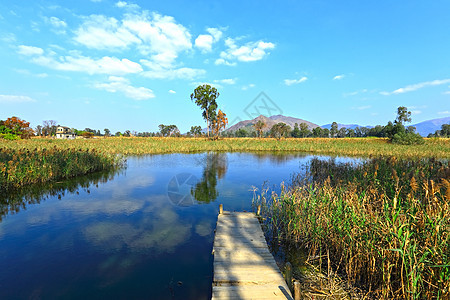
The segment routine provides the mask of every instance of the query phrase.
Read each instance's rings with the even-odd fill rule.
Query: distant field
[[[29,140],[10,141],[0,140],[0,148],[13,148],[17,149],[24,148],[30,149],[57,148],[95,149],[99,151],[113,154],[136,155],[181,152],[186,153],[191,152],[214,151],[242,152],[249,151],[268,151],[272,152],[285,151],[297,151],[313,153],[352,156],[385,156],[412,157],[418,158],[423,157],[450,158],[450,139],[427,139],[424,145],[396,145],[388,143],[387,139],[377,138],[354,138],[336,139],[326,138],[284,139],[278,140],[270,138],[263,139],[253,138],[226,138],[214,141],[203,138],[161,138],[111,137],[110,138],[63,140],[36,138]]]

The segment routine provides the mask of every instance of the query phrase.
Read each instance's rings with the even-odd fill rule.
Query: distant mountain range
[[[354,129],[358,127],[362,127],[373,128],[373,126],[363,126],[356,124],[339,124],[338,122],[338,130],[342,128],[350,129]],[[321,125],[322,128],[331,129],[331,126],[332,124]]]
[[[412,126],[416,127],[416,132],[423,136],[427,136],[430,133],[435,133],[436,130],[440,130],[442,125],[445,124],[450,124],[450,117],[443,117],[445,118],[434,119],[426,121],[421,122],[413,125]]]
[[[286,116],[280,115],[276,115],[268,117],[261,115],[256,118],[252,120],[245,120],[237,123],[225,130],[228,131],[236,131],[242,128],[252,130],[254,125],[260,120],[267,124],[263,131],[269,131],[272,126],[278,123],[284,123],[288,125],[293,129],[295,123],[299,124],[303,123],[307,124],[309,129],[311,130],[317,127],[320,127],[330,129],[332,124],[327,124],[320,126],[311,122],[302,119]],[[446,117],[444,118],[434,119],[411,125],[416,127],[416,131],[423,136],[427,136],[429,133],[433,133],[437,130],[440,130],[443,124],[450,124],[450,117]],[[345,127],[345,128],[350,129],[354,129],[357,127],[362,127],[373,128],[373,126],[363,126],[356,124],[338,124],[338,129]],[[379,125],[385,125],[384,123]]]
[[[268,117],[261,115],[251,120],[245,120],[237,123],[225,130],[228,131],[236,131],[242,128],[245,129],[252,130],[254,125],[259,121],[263,121],[266,125],[263,131],[269,131],[272,127],[274,125],[281,122],[286,124],[292,128],[294,128],[295,123],[299,124],[303,123],[307,124],[310,130],[320,126],[313,123],[305,120],[287,116],[280,115],[276,115]]]

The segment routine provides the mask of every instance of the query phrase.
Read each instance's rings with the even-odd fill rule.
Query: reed
[[[424,145],[398,145],[389,143],[387,139],[379,138],[346,138],[342,139],[320,138],[313,138],[297,139],[291,138],[278,140],[270,138],[261,139],[257,138],[225,138],[215,141],[203,138],[150,138],[128,137],[111,137],[109,138],[66,140],[60,140],[40,138],[34,138],[30,140],[7,141],[0,139],[0,148],[27,149],[45,149],[56,147],[60,149],[74,148],[79,149],[94,149],[106,153],[130,155],[137,155],[167,153],[185,153],[211,151],[241,152],[262,151],[278,152],[287,151],[306,152],[314,154],[324,154],[366,157],[384,155],[393,155],[399,157],[408,157],[412,158],[425,157],[450,158],[450,139],[427,139]]]
[[[0,194],[5,194],[11,190],[26,185],[36,183],[43,183],[48,181],[65,179],[98,171],[109,170],[121,164],[122,160],[119,156],[101,152],[94,149],[80,149],[68,148],[62,149],[57,147],[49,148],[30,148],[0,148]]]
[[[300,244],[308,248],[310,257],[329,257],[335,273],[339,272],[351,285],[364,288],[374,299],[450,299],[450,162],[433,159],[407,160],[395,158],[375,158],[356,165],[337,163],[333,160],[326,161],[313,159],[309,168],[310,176],[307,181],[300,184],[299,177],[295,177],[291,185],[283,188],[279,194],[261,194],[253,200],[263,207],[262,214],[266,217],[268,230],[287,242]]]

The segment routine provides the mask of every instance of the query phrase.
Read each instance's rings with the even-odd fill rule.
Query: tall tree
[[[312,133],[309,129],[307,124],[305,123],[301,123],[300,126],[300,137],[305,138],[312,134]]]
[[[211,86],[207,84],[203,84],[198,86],[190,96],[192,101],[203,110],[202,115],[207,124],[207,134],[209,138],[209,132],[212,126],[212,122],[216,119],[216,114],[217,104],[216,100],[220,95],[216,88]]]
[[[260,120],[258,120],[253,126],[255,129],[257,133],[259,138],[263,137],[262,136],[263,130],[266,126],[266,123],[264,121]]]
[[[43,127],[42,129],[43,135],[48,136],[56,135],[56,130],[57,126],[56,126],[57,124],[55,120],[47,120],[43,121]]]
[[[336,136],[338,132],[338,124],[335,122],[334,122],[331,124],[330,135],[332,138]]]
[[[110,130],[107,128],[106,129],[105,127],[104,132],[105,137],[109,137],[111,134]]]
[[[408,123],[411,122],[411,112],[407,110],[407,108],[403,106],[399,106],[397,110],[397,119],[396,117],[395,123],[396,123],[404,125],[404,123]]]
[[[212,132],[215,138],[216,140],[221,130],[225,128],[228,123],[228,120],[225,113],[224,113],[219,109],[218,113],[217,114],[216,119],[212,121]]]
[[[189,134],[194,136],[195,137],[201,136],[201,132],[202,130],[201,126],[191,126],[191,128],[189,132]]]

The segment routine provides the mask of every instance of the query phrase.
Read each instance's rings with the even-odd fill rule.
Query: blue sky
[[[205,126],[200,109],[190,101],[190,95],[198,84],[207,83],[216,86],[220,93],[219,105],[228,116],[230,123],[249,118],[259,107],[262,114],[282,114],[304,119],[320,125],[333,122],[366,125],[384,124],[395,118],[397,106],[407,106],[413,113],[413,123],[431,119],[450,116],[450,1],[218,1],[140,1],[132,2],[103,0],[57,1],[18,1],[2,0],[0,7],[0,120],[14,115],[31,122],[33,128],[44,120],[56,120],[59,124],[80,129],[89,128],[116,131],[157,131],[159,124],[176,124],[183,133],[193,125]],[[273,110],[264,110],[264,102]],[[265,92],[264,100],[257,97]]]

